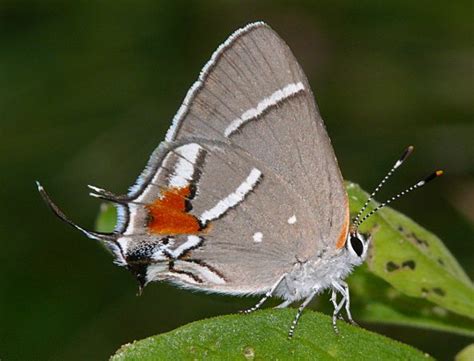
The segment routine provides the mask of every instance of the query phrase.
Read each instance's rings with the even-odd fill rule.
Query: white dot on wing
[[[253,238],[254,242],[258,243],[262,242],[263,236],[264,235],[260,232],[256,232],[255,234],[254,232]]]
[[[295,224],[297,220],[295,215],[292,216],[287,220],[288,224]]]

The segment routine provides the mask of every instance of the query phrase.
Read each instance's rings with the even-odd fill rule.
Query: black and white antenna
[[[434,179],[444,174],[443,170],[437,170],[408,188],[401,192],[395,195],[386,201],[380,204],[375,208],[367,214],[355,225],[356,229],[366,220],[375,213],[389,204],[401,197],[416,189],[420,188],[424,186],[429,182]]]
[[[413,185],[409,187],[401,192],[395,195],[386,201],[380,204],[375,208],[364,216],[362,217],[363,212],[365,211],[367,207],[374,197],[383,186],[385,183],[391,176],[397,168],[399,168],[413,151],[414,147],[410,145],[405,150],[400,157],[382,180],[368,198],[356,216],[353,221],[353,225],[354,231],[357,231],[358,227],[366,220],[371,216],[381,209],[395,200],[405,195],[414,190],[422,187],[432,180],[442,175],[444,171],[438,170],[425,177]]]
[[[391,176],[404,162],[413,151],[415,146],[409,145],[404,151],[400,157],[370,195],[356,216],[353,221],[353,225],[357,228],[360,223],[360,218],[372,199],[378,192],[382,188],[385,183]]]

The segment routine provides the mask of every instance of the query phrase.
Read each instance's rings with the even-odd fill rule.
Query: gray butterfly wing
[[[308,82],[300,66],[288,46],[269,26],[263,23],[253,23],[235,32],[218,48],[202,71],[197,82],[192,86],[174,120],[166,139],[170,141],[197,137],[228,142],[247,151],[255,159],[269,165],[278,176],[284,179],[293,192],[299,193],[314,210],[306,216],[314,219],[314,227],[318,228],[319,238],[305,243],[309,255],[322,246],[340,248],[344,241],[349,222],[348,201],[339,167]]]
[[[237,31],[216,51],[187,95],[167,135],[166,140],[152,156],[147,167],[127,197],[127,204],[120,207],[122,216],[116,230],[121,236],[118,240],[120,254],[142,283],[154,280],[169,280],[187,287],[232,293],[261,293],[267,290],[295,264],[323,254],[331,255],[344,245],[349,221],[347,197],[335,156],[306,78],[287,45],[266,24],[256,23]]]
[[[294,264],[303,260],[304,250],[302,240],[316,238],[315,229],[304,215],[312,211],[297,193],[290,191],[285,181],[277,176],[268,166],[254,159],[245,151],[225,143],[198,139],[194,143],[177,143],[160,147],[151,159],[159,165],[158,171],[144,183],[134,199],[129,198],[125,206],[128,218],[120,227],[118,259],[134,273],[142,284],[157,280],[167,280],[187,287],[227,293],[263,293],[284,273],[290,271]]]
[[[197,188],[197,194],[192,203],[192,213],[201,219],[203,224],[208,225],[203,234],[204,243],[190,252],[188,257],[204,262],[222,274],[225,283],[217,285],[206,285],[206,289],[229,293],[259,293],[267,291],[283,274],[289,272],[295,264],[309,258],[305,253],[304,240],[315,239],[317,233],[310,218],[304,215],[311,213],[311,209],[298,193],[292,191],[284,179],[280,178],[268,165],[256,160],[244,150],[229,145],[201,142],[207,153],[202,172]]]

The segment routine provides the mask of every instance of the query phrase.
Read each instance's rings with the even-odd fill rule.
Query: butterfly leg
[[[342,295],[342,299],[340,303],[335,308],[333,315],[333,326],[334,324],[334,313],[337,315],[345,304],[345,308],[348,320],[351,324],[356,325],[358,324],[353,320],[350,310],[350,297],[349,288],[347,283],[343,281],[342,281],[332,283],[333,289],[333,296],[335,299],[334,293],[338,292]],[[335,304],[334,300],[333,302],[334,306]]]
[[[337,303],[337,293],[335,289],[333,287],[332,291],[331,298],[334,308],[332,320],[332,323],[334,331],[338,335],[339,331],[336,324],[338,315],[340,312],[343,306],[345,301],[344,296],[343,299],[339,302],[341,303]]]
[[[316,294],[318,292],[315,290],[313,290],[300,306],[290,328],[288,335],[288,339],[292,338],[296,327],[303,311],[305,307],[309,304]]]
[[[260,299],[256,305],[246,310],[241,311],[241,313],[248,314],[253,312],[259,309],[267,299],[271,297],[276,289],[284,279],[285,278],[287,274],[285,272],[285,274],[281,276],[278,280],[272,287],[264,296],[262,299]]]
[[[358,326],[358,324],[353,320],[350,309],[350,296],[349,287],[347,283],[343,281],[340,282],[345,291],[346,300],[345,304],[345,308],[347,316],[348,319],[351,324]]]

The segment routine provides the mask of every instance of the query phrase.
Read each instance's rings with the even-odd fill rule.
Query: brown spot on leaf
[[[426,248],[429,248],[429,245],[427,241],[420,238],[413,232],[412,231],[410,235],[413,240],[419,245]]]
[[[447,294],[446,293],[442,288],[436,287],[431,290],[437,295],[443,297]]]
[[[395,263],[391,261],[390,261],[386,263],[386,268],[387,272],[392,272],[397,270],[401,267]]]
[[[411,260],[407,260],[402,263],[402,268],[408,268],[412,270],[414,270],[416,268],[416,264],[415,261]]]
[[[252,347],[248,346],[246,347],[245,347],[243,351],[243,356],[244,354],[245,359],[249,360],[253,360],[255,357],[255,351]]]

